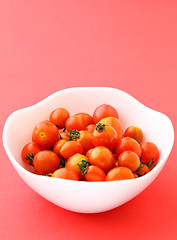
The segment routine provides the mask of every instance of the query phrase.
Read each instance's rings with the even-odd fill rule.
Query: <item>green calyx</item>
[[[88,168],[91,164],[89,164],[91,163],[86,160],[85,159],[81,160],[81,163],[79,164],[77,164],[80,170],[81,170],[81,174],[84,175],[86,175]]]
[[[98,131],[105,131],[105,124],[99,123],[97,123],[96,126],[95,130],[96,129]]]
[[[77,130],[74,130],[70,129],[69,135],[67,132],[66,135],[68,135],[70,137],[69,140],[69,141],[79,138],[80,134],[81,133]]]
[[[35,166],[33,165],[34,153],[30,153],[32,154],[27,154],[25,158],[28,162],[29,160],[29,164],[32,166]]]

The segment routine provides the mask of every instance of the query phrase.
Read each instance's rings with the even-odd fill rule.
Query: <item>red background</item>
[[[37,0],[25,1],[0,0],[0,7],[0,126],[1,136],[4,123],[9,114],[17,109],[29,106],[41,100],[54,92],[68,87],[83,86],[106,86],[118,88],[127,92],[149,107],[162,112],[169,116],[175,128],[177,120],[177,113],[176,109],[177,97],[177,1],[173,0],[127,1],[84,1],[80,0],[60,1],[41,1]],[[176,172],[177,166],[177,158],[176,143],[163,170],[155,181],[141,194],[129,202],[116,209],[101,214],[81,214],[70,212],[54,205],[41,197],[25,184],[13,168],[3,148],[1,140],[0,179],[0,239],[6,240],[17,239],[70,239],[74,240],[85,239],[162,239],[166,240],[177,239],[177,176]]]

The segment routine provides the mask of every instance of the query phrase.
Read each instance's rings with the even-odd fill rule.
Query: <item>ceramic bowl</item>
[[[3,131],[3,142],[5,150],[13,166],[24,181],[35,191],[49,201],[65,209],[76,212],[85,213],[94,213],[106,211],[117,207],[125,203],[141,193],[144,189],[148,187],[158,175],[164,166],[171,151],[174,140],[174,130],[170,119],[165,115],[157,111],[151,109],[147,107],[128,94],[118,89],[103,87],[81,87],[79,88],[70,88],[59,91],[49,96],[40,102],[32,106],[15,111],[9,116],[5,123]],[[118,112],[120,120],[125,128],[131,125],[139,126],[143,130],[144,136],[144,141],[152,141],[157,145],[160,151],[160,157],[158,165],[144,176],[136,179],[105,182],[94,182],[74,181],[37,175],[30,172],[21,160],[21,149],[26,143],[31,141],[31,134],[34,127],[37,123],[48,118],[52,110],[58,107],[63,107],[69,110],[70,114],[81,112],[86,112],[92,115],[94,109],[99,105],[105,103],[109,104],[115,107]]]

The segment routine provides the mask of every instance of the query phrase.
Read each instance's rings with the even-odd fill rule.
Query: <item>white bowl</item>
[[[144,190],[158,175],[164,166],[172,148],[174,140],[174,132],[172,124],[169,118],[165,115],[149,108],[145,106],[128,94],[118,89],[103,87],[82,87],[78,88],[70,88],[56,92],[40,102],[32,106],[13,112],[8,118],[5,124],[3,132],[3,141],[4,147],[9,158],[14,167],[23,180],[34,190],[42,196],[53,203],[61,207],[72,211],[84,213],[93,213],[106,211],[119,206],[132,199]],[[82,112],[86,112],[92,114],[96,106],[105,103],[110,104],[118,110],[120,120],[123,124],[124,129],[131,125],[139,126],[144,131],[144,141],[152,141],[157,145],[160,151],[160,157],[158,165],[144,176],[140,178],[129,180],[102,182],[82,182],[36,175],[28,171],[21,159],[21,149],[26,143],[31,141],[32,130],[37,123],[48,118],[52,110],[58,107],[63,107],[68,109],[71,114]]]

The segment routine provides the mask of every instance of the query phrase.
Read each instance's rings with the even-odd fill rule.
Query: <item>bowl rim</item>
[[[11,162],[14,167],[25,174],[29,175],[31,177],[33,176],[39,178],[37,177],[47,178],[53,181],[67,181],[78,182],[77,184],[107,184],[111,184],[114,182],[135,181],[141,181],[141,180],[149,177],[153,172],[162,167],[165,163],[173,147],[174,141],[174,128],[172,122],[169,117],[165,114],[159,111],[153,109],[145,105],[138,100],[133,96],[126,92],[117,88],[109,87],[69,87],[71,88],[67,88],[59,90],[47,96],[38,102],[29,106],[13,111],[7,118],[4,125],[3,129],[2,138],[3,145],[7,155]],[[9,122],[14,115],[26,109],[28,109],[38,107],[49,99],[61,93],[65,92],[81,90],[85,90],[88,89],[98,89],[96,90],[103,89],[107,89],[113,91],[118,91],[123,94],[127,95],[127,97],[131,98],[137,104],[142,107],[160,114],[167,118],[171,127],[171,144],[169,144],[169,146],[168,150],[164,155],[162,160],[147,174],[143,176],[138,178],[125,180],[107,181],[95,182],[79,181],[75,181],[66,179],[52,178],[47,176],[39,175],[33,173],[27,170],[22,166],[18,163],[12,155],[7,143],[6,139],[6,135],[8,127]]]

